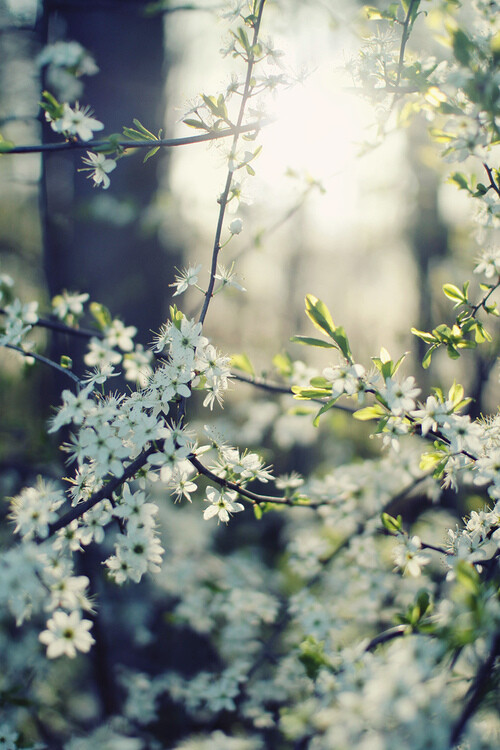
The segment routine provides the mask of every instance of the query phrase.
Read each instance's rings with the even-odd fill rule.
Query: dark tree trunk
[[[104,303],[127,323],[139,327],[139,338],[146,344],[151,338],[150,330],[158,328],[165,316],[173,267],[179,263],[179,251],[163,246],[151,221],[146,222],[145,212],[152,207],[156,196],[160,169],[165,169],[166,154],[161,153],[144,164],[142,156],[137,153],[121,159],[111,176],[112,184],[108,191],[92,188],[92,182],[76,171],[81,165],[82,152],[69,154],[49,155],[44,159],[45,201],[45,264],[50,294],[55,294],[64,288],[89,292],[92,299]],[[136,117],[152,131],[157,131],[163,124],[165,75],[166,71],[163,18],[144,16],[145,1],[137,0],[105,0],[67,1],[45,0],[46,33],[48,43],[63,38],[77,41],[92,53],[100,69],[97,75],[86,78],[81,104],[90,104],[96,117],[105,124],[104,134],[118,133]],[[52,139],[52,132],[46,127],[46,139]]]

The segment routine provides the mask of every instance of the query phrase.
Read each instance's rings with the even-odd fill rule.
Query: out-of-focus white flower
[[[230,231],[232,235],[236,235],[240,234],[243,228],[243,222],[241,218],[236,218],[230,223],[229,227],[229,231]]]
[[[421,575],[421,568],[430,563],[430,557],[420,552],[422,546],[420,538],[414,535],[411,539],[407,537],[400,539],[400,542],[393,551],[393,558],[397,567],[401,569],[404,575],[408,574],[415,578]]]
[[[86,652],[90,650],[91,645],[95,642],[89,631],[92,626],[92,622],[88,620],[82,620],[79,611],[74,611],[69,614],[60,610],[53,612],[53,617],[47,621],[47,630],[43,631],[39,636],[39,640],[47,647],[47,658],[56,658],[62,655],[66,655],[73,659],[76,655],[77,651]]]

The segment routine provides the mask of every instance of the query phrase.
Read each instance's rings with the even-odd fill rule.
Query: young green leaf
[[[368,421],[374,419],[379,419],[384,416],[386,413],[383,407],[379,404],[374,404],[374,405],[363,408],[354,412],[353,415],[354,418],[360,421]]]
[[[290,338],[290,342],[313,346],[327,348],[335,348],[335,345],[327,341],[321,340],[313,337],[309,337],[300,335],[295,335]]]
[[[326,305],[320,300],[313,295],[307,294],[305,298],[306,308],[306,313],[317,329],[333,338],[336,328],[330,313]]]
[[[242,353],[233,355],[231,359],[231,367],[247,373],[253,376],[256,374],[250,360],[246,354]]]

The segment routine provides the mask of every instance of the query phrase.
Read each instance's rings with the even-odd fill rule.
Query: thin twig
[[[113,149],[115,145],[124,149],[142,149],[156,147],[170,148],[222,139],[232,136],[236,137],[243,133],[255,131],[266,125],[268,121],[261,120],[243,126],[240,122],[234,128],[228,128],[215,132],[206,133],[194,136],[166,139],[154,139],[142,141],[118,140],[114,142],[106,139],[86,141],[68,141],[53,143],[15,146],[5,152],[1,155],[82,150],[95,150],[107,148]]]
[[[282,496],[279,497],[262,495],[255,493],[236,483],[221,477],[215,474],[204,466],[195,455],[190,455],[188,459],[198,472],[220,486],[236,492],[242,497],[246,499],[251,500],[253,504],[268,503],[313,509],[326,504],[326,502],[310,503],[304,503],[299,500]]]
[[[79,386],[81,385],[80,379],[70,370],[60,365],[46,357],[40,354],[23,350],[22,348],[11,344],[4,344],[5,348],[7,348],[18,352],[26,357],[30,357],[40,362],[48,365],[54,369],[69,377]]]
[[[290,387],[271,382],[265,379],[254,376],[248,376],[232,371],[231,376],[235,379],[266,391],[276,393],[293,396],[294,395]],[[346,406],[335,403],[332,408],[344,411],[350,414],[354,413],[354,409]],[[316,403],[324,404],[326,401],[319,399],[309,399]]]
[[[46,318],[38,318],[36,322],[32,324],[34,328],[37,326],[58,332],[85,338],[93,338],[91,337],[103,338],[104,334],[100,331],[96,329],[95,330],[83,328],[76,328],[68,325],[60,321]],[[0,314],[6,315],[8,314],[7,310],[0,308]]]
[[[385,643],[398,637],[400,637],[411,631],[408,625],[403,624],[387,629],[370,640],[365,649],[366,653],[374,649],[379,645]]]
[[[482,163],[488,175],[490,185],[497,194],[499,197],[500,195],[500,187],[496,182],[493,176],[492,170],[486,163]]]
[[[459,741],[470,719],[479,707],[480,701],[487,689],[487,685],[492,673],[497,658],[500,654],[500,635],[497,635],[494,639],[489,655],[478,671],[472,684],[467,694],[468,698],[461,713],[452,730],[450,738],[450,746],[454,748]]]
[[[224,189],[219,200],[220,206],[219,213],[212,254],[212,260],[209,285],[205,294],[205,298],[202,310],[199,317],[199,322],[203,324],[207,314],[209,305],[213,295],[218,258],[221,247],[221,241],[222,227],[227,206],[229,193],[233,177],[234,170],[229,168]],[[253,49],[257,43],[263,11],[266,0],[261,0],[257,17],[255,22],[252,46],[248,59],[246,78],[239,111],[236,128],[234,133],[231,153],[235,153],[239,135],[242,131],[241,126],[243,119],[250,92],[254,59]]]

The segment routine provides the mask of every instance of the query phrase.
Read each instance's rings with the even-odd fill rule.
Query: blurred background
[[[323,350],[306,350],[288,340],[296,333],[312,333],[303,312],[305,294],[312,293],[328,305],[336,323],[347,328],[355,358],[367,367],[384,345],[396,359],[409,350],[405,374],[415,374],[424,394],[430,383],[450,387],[458,366],[437,355],[427,373],[417,366],[425,352],[409,331],[412,325],[423,331],[451,318],[451,307],[442,294],[441,284],[471,278],[477,247],[472,231],[470,205],[454,187],[443,183],[443,166],[427,135],[428,122],[420,118],[379,142],[377,131],[385,116],[355,91],[350,69],[366,28],[359,11],[362,4],[346,0],[294,2],[268,2],[262,32],[283,53],[274,70],[296,80],[295,85],[277,89],[265,104],[270,122],[257,138],[264,148],[254,163],[256,175],[243,180],[241,204],[230,208],[225,224],[240,216],[245,228],[222,250],[221,263],[234,267],[245,293],[232,288],[212,301],[205,332],[222,352],[247,354],[257,373],[273,373],[272,357],[284,352],[321,370],[332,363]],[[146,346],[167,318],[177,268],[201,262],[200,286],[207,284],[220,193],[226,176],[227,150],[222,143],[165,149],[145,164],[137,153],[120,160],[106,192],[95,188],[80,172],[82,152],[0,156],[0,272],[13,275],[23,300],[39,299],[41,314],[49,310],[50,299],[62,290],[86,292],[139,331],[137,339]],[[107,133],[118,133],[136,117],[155,134],[161,127],[166,138],[194,134],[181,120],[197,95],[224,92],[234,72],[241,75],[237,60],[219,53],[227,45],[228,25],[215,1],[152,3],[137,0],[0,0],[0,131],[18,145],[58,140],[41,116],[38,104],[45,87],[64,100],[64,88],[72,85],[71,100],[91,107]],[[310,415],[289,411],[296,405],[287,398],[264,401],[264,397],[243,385],[233,387],[218,421],[221,431],[251,447],[260,446],[280,472],[337,464],[346,458],[378,453],[364,427],[331,412],[325,423],[335,431],[313,430]],[[2,494],[10,496],[39,473],[61,476],[61,463],[56,443],[46,437],[46,421],[63,385],[50,369],[27,367],[15,353],[2,349],[0,357],[0,465]],[[39,59],[44,47],[61,40],[74,40],[86,48],[98,69],[76,81],[59,78]],[[492,363],[486,354],[462,355],[458,378],[474,398],[473,415],[491,407],[493,392]],[[94,666],[100,701],[90,712],[112,715],[119,702],[116,685],[108,685],[110,651],[96,649]],[[76,362],[81,354],[72,342],[54,336],[44,344],[55,358],[69,349]],[[194,316],[201,306],[202,294],[191,288],[185,298],[175,299],[184,312]],[[89,555],[82,571],[93,580],[99,563]],[[188,645],[194,659],[205,651],[192,635]],[[433,54],[434,42],[422,23],[419,32]],[[123,605],[115,589],[106,596],[118,608]],[[267,521],[271,539],[276,521]]]

